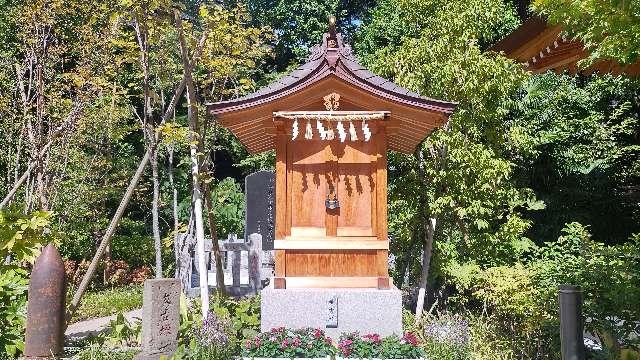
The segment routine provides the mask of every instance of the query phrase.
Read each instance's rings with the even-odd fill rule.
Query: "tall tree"
[[[390,212],[391,233],[401,235],[393,240],[405,243],[404,248],[414,248],[415,239],[420,238],[423,245],[422,268],[418,283],[420,299],[416,314],[420,317],[424,295],[430,275],[431,250],[440,251],[440,276],[460,261],[471,261],[486,265],[513,261],[532,244],[523,234],[531,224],[519,214],[523,208],[540,206],[529,189],[518,187],[512,176],[514,165],[506,157],[504,143],[510,137],[504,126],[509,102],[526,76],[521,67],[505,59],[481,51],[494,40],[518,25],[515,10],[500,0],[490,2],[482,1],[389,0],[381,2],[373,13],[371,23],[365,24],[357,36],[358,42],[356,48],[362,58],[374,71],[424,95],[459,102],[458,108],[445,128],[436,132],[424,142],[413,157],[397,155],[390,157],[390,209],[402,209]],[[404,274],[396,274],[396,281],[401,282]]]

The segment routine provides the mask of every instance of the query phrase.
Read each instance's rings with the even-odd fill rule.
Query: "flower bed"
[[[376,359],[421,359],[425,357],[424,350],[418,346],[418,338],[412,333],[409,332],[400,337],[394,335],[382,338],[377,334],[368,334],[361,336],[357,333],[345,334],[341,335],[337,344],[339,351],[339,358]]]
[[[243,353],[243,358],[248,359],[281,358],[288,358],[327,359],[336,354],[336,349],[333,345],[332,339],[324,334],[323,330],[309,328],[293,330],[282,328],[275,328],[268,332],[261,333],[252,339],[246,341]]]
[[[252,359],[256,360],[277,359],[287,358],[292,359],[326,359],[335,358],[336,360],[345,359],[421,359],[425,357],[425,353],[418,345],[418,338],[413,333],[406,333],[401,337],[396,336],[382,337],[377,334],[368,334],[361,336],[357,333],[342,334],[337,344],[321,330],[309,328],[305,329],[293,330],[282,328],[275,328],[270,331],[262,333],[251,339],[246,341],[243,353],[243,360]]]

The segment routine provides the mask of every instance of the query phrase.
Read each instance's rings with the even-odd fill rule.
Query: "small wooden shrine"
[[[333,25],[336,21],[330,21],[330,31],[324,35],[322,44],[312,49],[308,62],[284,77],[252,94],[233,100],[210,104],[207,111],[238,137],[252,154],[276,149],[276,212],[274,248],[276,253],[275,288],[372,288],[387,289],[392,285],[388,276],[387,195],[387,149],[411,154],[425,136],[446,122],[456,104],[423,97],[375,75],[360,65]]]

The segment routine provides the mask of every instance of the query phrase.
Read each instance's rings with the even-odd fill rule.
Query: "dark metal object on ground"
[[[65,311],[65,299],[66,289],[64,264],[58,251],[52,243],[45,247],[35,263],[29,284],[25,349],[25,359],[42,358],[50,358],[63,352]]]
[[[582,292],[579,287],[571,285],[559,285],[559,292],[560,322],[561,350],[563,360],[585,360],[583,329],[582,308]]]

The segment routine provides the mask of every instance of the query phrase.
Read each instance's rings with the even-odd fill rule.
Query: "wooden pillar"
[[[276,187],[275,191],[276,201],[276,212],[275,239],[280,240],[284,239],[287,233],[287,200],[287,132],[285,128],[285,122],[280,119],[274,119],[274,123],[276,130],[275,150],[276,152]],[[284,277],[286,276],[285,259],[285,250],[275,250],[275,271],[274,288],[284,288]]]
[[[377,213],[376,220],[377,222],[376,227],[378,240],[383,241],[388,241],[387,218],[387,146],[386,125],[383,121],[379,121],[377,125],[376,143],[378,147],[377,151],[376,204]],[[377,253],[378,285],[378,289],[387,289],[391,287],[388,271],[388,250],[378,250]]]

